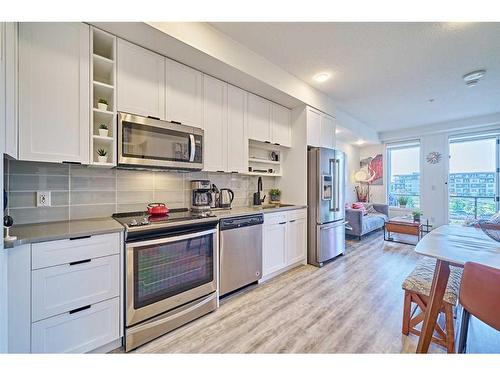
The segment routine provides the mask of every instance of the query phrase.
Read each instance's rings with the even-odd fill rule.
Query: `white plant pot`
[[[98,129],[99,131],[99,135],[102,137],[108,137],[109,130],[107,129]]]
[[[99,110],[101,110],[106,111],[108,107],[108,105],[103,103],[98,103],[97,105]]]
[[[107,163],[108,156],[107,155],[105,156],[98,156],[98,162],[101,163]]]

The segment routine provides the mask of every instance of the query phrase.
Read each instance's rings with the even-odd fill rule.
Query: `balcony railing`
[[[450,195],[449,204],[449,219],[451,223],[462,223],[467,220],[480,219],[486,219],[492,216],[496,212],[497,208],[495,197],[490,196]]]

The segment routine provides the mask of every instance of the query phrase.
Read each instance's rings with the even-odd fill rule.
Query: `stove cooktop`
[[[180,209],[173,209],[166,215],[157,216],[149,215],[147,211],[130,212],[122,213],[115,213],[112,217],[126,227],[128,230],[133,229],[139,229],[141,228],[146,229],[152,226],[165,226],[176,223],[182,224],[182,222],[196,221],[204,219],[215,218],[217,217],[210,212],[193,212],[186,208]]]

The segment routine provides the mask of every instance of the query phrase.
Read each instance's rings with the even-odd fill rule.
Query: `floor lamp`
[[[367,172],[363,169],[362,169],[355,173],[354,178],[355,180],[359,185],[355,187],[358,202],[369,202],[369,184],[367,180],[368,180],[369,176]]]

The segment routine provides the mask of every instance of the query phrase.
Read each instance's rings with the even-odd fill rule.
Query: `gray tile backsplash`
[[[4,185],[9,197],[8,212],[17,224],[111,216],[114,212],[139,211],[145,210],[146,204],[152,202],[164,202],[171,208],[190,207],[191,201],[190,181],[196,179],[208,179],[220,188],[227,187],[235,192],[234,207],[251,205],[257,185],[257,177],[231,174],[199,172],[187,173],[107,169],[61,164],[16,161],[4,159]],[[51,207],[36,207],[36,193],[39,190],[51,191]],[[268,195],[268,190],[274,187],[275,177],[263,177],[264,194]]]

